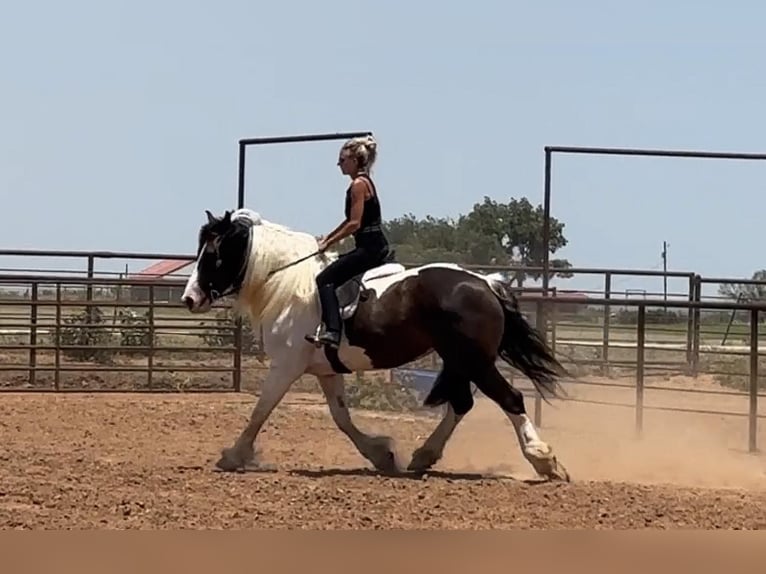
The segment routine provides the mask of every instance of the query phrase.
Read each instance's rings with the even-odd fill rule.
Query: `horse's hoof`
[[[550,446],[544,443],[540,443],[530,447],[525,451],[525,455],[535,470],[540,476],[553,481],[558,481],[571,482],[571,478],[565,466],[557,459]]]
[[[398,474],[400,470],[393,447],[393,439],[384,436],[374,438],[372,447],[369,454],[369,459],[373,464],[377,471],[387,474]]]
[[[414,451],[412,458],[407,468],[408,471],[417,472],[425,472],[435,465],[441,457],[440,453],[435,452],[422,446]]]
[[[244,472],[249,464],[252,463],[254,457],[252,452],[243,454],[232,448],[227,448],[222,450],[221,457],[216,463],[216,467],[222,471],[227,472]]]

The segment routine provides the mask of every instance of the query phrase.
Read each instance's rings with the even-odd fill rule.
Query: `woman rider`
[[[354,138],[346,142],[340,150],[338,164],[342,173],[350,177],[351,183],[346,192],[344,221],[329,234],[319,239],[319,250],[324,251],[332,245],[350,235],[354,236],[355,248],[341,255],[318,274],[316,279],[321,305],[323,328],[318,335],[307,335],[306,339],[312,343],[330,345],[337,348],[340,343],[342,324],[336,288],[353,277],[383,263],[389,252],[389,244],[381,228],[381,210],[376,189],[369,173],[377,157],[377,145],[372,135]]]

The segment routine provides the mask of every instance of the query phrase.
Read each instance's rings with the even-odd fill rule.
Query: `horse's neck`
[[[327,257],[325,261],[318,262],[311,258],[305,261],[305,254],[301,256],[290,250],[276,250],[270,259],[255,264],[261,268],[256,276],[252,277],[243,299],[249,309],[253,321],[266,329],[270,329],[284,320],[284,313],[293,314],[302,314],[306,308],[317,304],[316,276],[337,257]],[[268,276],[269,271],[276,271],[272,276]]]

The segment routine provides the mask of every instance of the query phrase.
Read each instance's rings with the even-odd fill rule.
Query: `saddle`
[[[392,248],[380,264],[367,271],[356,275],[336,288],[336,292],[342,321],[347,321],[354,315],[360,302],[366,301],[369,297],[370,290],[363,288],[363,280],[398,272],[402,270],[402,266],[395,262],[396,256],[395,251]],[[392,268],[387,267],[393,264]]]
[[[378,266],[356,275],[340,285],[335,290],[338,301],[341,319],[344,332],[348,329],[347,323],[355,314],[360,303],[369,299],[370,291],[364,287],[364,281],[374,278],[403,271],[404,267],[400,264],[395,262],[395,252],[392,248]],[[347,374],[352,372],[340,359],[337,349],[329,346],[324,346],[324,355],[336,373]]]

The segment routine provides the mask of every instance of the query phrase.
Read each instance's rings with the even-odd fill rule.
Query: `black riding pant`
[[[383,263],[384,258],[388,253],[387,245],[372,249],[359,246],[349,252],[340,255],[338,259],[330,264],[317,275],[316,280],[322,308],[322,321],[328,331],[341,331],[340,311],[336,293],[336,288],[356,276]]]

